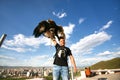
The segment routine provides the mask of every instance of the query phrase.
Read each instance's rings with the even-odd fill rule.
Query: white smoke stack
[[[0,47],[1,47],[3,42],[5,39],[7,35],[8,34],[3,34],[0,39]]]

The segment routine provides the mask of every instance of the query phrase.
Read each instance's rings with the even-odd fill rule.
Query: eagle
[[[41,36],[42,35],[46,37],[52,39],[50,40],[54,40],[56,36],[57,37],[59,41],[60,37],[66,38],[65,37],[65,35],[63,27],[56,24],[55,21],[54,21],[50,19],[48,20],[44,20],[40,22],[39,23],[35,28],[33,32],[34,37],[37,38]]]

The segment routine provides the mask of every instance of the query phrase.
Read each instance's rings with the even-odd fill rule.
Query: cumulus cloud
[[[71,45],[71,47],[70,47],[74,54],[75,53],[84,54],[92,52],[90,51],[94,49],[92,48],[94,48],[99,45],[111,39],[112,36],[103,31],[101,32],[92,34],[85,37],[81,39],[77,42],[76,43]]]
[[[70,37],[70,33],[71,35],[75,26],[75,24],[69,23],[69,25],[67,26],[62,27],[64,28],[65,36],[66,34],[66,39],[69,39]]]
[[[76,54],[78,55],[74,55],[74,56],[77,66],[83,67],[87,67],[92,65],[100,61],[107,60],[108,60],[108,57],[94,56],[96,55],[89,57],[91,56],[84,56],[80,54]]]
[[[19,52],[34,51],[38,48],[39,48],[40,45],[43,44],[46,46],[48,46],[53,45],[51,41],[49,41],[51,40],[47,38],[42,36],[38,38],[34,38],[33,36],[26,36],[22,34],[16,34],[18,35],[14,35],[13,38],[8,40],[7,38],[2,46],[2,48],[4,48],[10,50],[16,51]],[[75,26],[76,25],[70,23],[68,24],[70,25],[66,26],[63,27],[66,35],[66,38],[69,39],[70,38],[70,34],[72,34],[73,30],[73,29]]]
[[[105,52],[101,53],[92,54],[95,47],[99,46],[112,38],[112,35],[110,35],[103,30],[105,30],[110,27],[113,21],[109,21],[108,23],[101,28],[100,28],[98,32],[94,33],[84,37],[84,38],[81,39],[77,42],[71,45],[70,48],[72,51],[74,55],[76,62],[77,65],[82,66],[89,66],[96,63],[100,61],[107,60],[120,56],[120,53],[119,48],[117,52],[103,51]],[[95,55],[93,56],[86,56],[88,55]]]
[[[3,43],[2,47],[10,50],[18,51],[16,52],[22,52],[31,51],[39,47],[41,44],[45,44],[46,46],[49,45],[50,45],[50,40],[44,37],[36,38],[32,37],[34,36],[27,37],[22,34],[16,34],[18,35],[14,35],[13,39],[9,40],[6,40],[4,44]]]
[[[5,66],[31,66],[35,67],[42,66],[49,66],[47,65],[52,66],[53,61],[53,57],[52,57],[48,55],[40,55],[32,56],[26,59],[27,58],[22,59],[18,59],[13,57],[8,56],[0,55],[0,62],[1,64],[0,65]]]
[[[81,62],[77,63],[80,65],[89,66],[97,62],[98,62],[102,60],[100,58],[96,58],[90,57],[92,58],[85,58],[79,61]]]
[[[57,12],[59,13],[52,12],[54,16],[55,16],[61,19],[62,18],[67,16],[68,15],[64,12]]]
[[[97,54],[100,56],[106,56],[112,54],[114,52],[106,51],[102,53]]]
[[[95,49],[94,48],[104,43],[112,38],[112,35],[110,35],[104,31],[105,29],[109,28],[112,23],[112,21],[110,21],[100,29],[99,32],[95,33],[89,35],[84,37],[77,42],[71,45],[70,48],[71,49],[76,61],[76,64],[79,66],[88,66],[100,61],[105,60],[107,60],[115,57],[120,56],[120,53],[119,48],[117,52],[104,51],[103,53],[99,53],[95,55],[93,56],[95,57],[85,57],[85,54],[89,55],[89,54],[93,52],[91,51]],[[13,39],[8,40],[6,39],[4,44],[1,46],[7,49],[12,50],[19,52],[33,51],[31,50],[38,48],[41,44],[50,45],[50,40],[47,38],[43,37],[35,38],[32,36],[30,36],[28,37],[22,34],[16,34],[18,35],[14,35]],[[53,55],[52,57],[47,55],[40,55],[32,56],[28,59],[18,60],[12,60],[16,58],[0,55],[0,58],[3,60],[0,60],[1,65],[3,64],[12,65],[17,66],[15,65],[28,66],[52,66],[53,60]],[[69,23],[68,26],[65,26],[63,27],[66,35],[66,38],[69,39],[71,34],[72,34],[75,27],[75,24]],[[80,25],[84,20],[80,19],[80,23],[79,21]],[[11,62],[7,61],[7,60],[11,59]],[[22,60],[22,64],[21,62]]]
[[[115,52],[105,51],[102,53],[98,53],[98,56],[108,56],[111,57],[109,56],[114,57],[119,57],[120,55],[120,51]]]
[[[10,50],[16,51],[21,53],[22,52],[33,51],[39,48],[41,46],[39,45],[45,44],[43,45],[47,46],[51,45],[50,39],[47,38],[42,36],[38,38],[34,38],[33,36],[26,36],[22,34],[16,34],[18,35],[14,35],[12,39],[6,39],[4,45],[3,43],[2,48],[4,48]],[[53,60],[53,55],[52,57],[47,55],[36,55],[38,56],[33,56],[28,59],[25,59],[19,60],[15,58],[12,58],[15,59],[10,61],[12,62],[10,62],[7,60],[5,59],[13,59],[11,58],[13,57],[5,56],[0,56],[0,58],[2,58],[2,60],[0,60],[1,63],[2,61],[2,64],[0,65],[19,66],[17,65],[24,66],[49,66],[47,65],[52,66]],[[71,35],[75,26],[74,24],[70,23],[69,22],[68,26],[65,26],[63,27],[66,35],[67,40],[68,39],[70,38],[70,33]]]

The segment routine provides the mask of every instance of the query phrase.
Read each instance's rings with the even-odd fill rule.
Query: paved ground
[[[90,78],[82,79],[80,80],[120,80],[120,73],[116,73],[114,74],[110,74],[98,75]]]
[[[32,79],[25,79],[28,80],[47,80],[44,78],[34,78]]]
[[[93,77],[81,79],[79,78],[73,80],[120,80],[120,73],[115,73],[113,74],[108,74],[98,75]],[[47,80],[43,78],[35,78],[33,79],[26,79],[29,80]]]

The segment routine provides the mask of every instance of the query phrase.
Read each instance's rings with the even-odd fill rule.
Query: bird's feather
[[[58,26],[55,22],[56,21],[50,20],[46,20],[48,21],[43,20],[45,21],[41,21],[35,28],[33,32],[34,37],[36,38],[42,35],[42,34],[46,37],[51,38],[49,39],[54,39],[55,37],[56,36],[59,40],[60,37],[64,37],[65,38],[64,30],[62,26]]]

